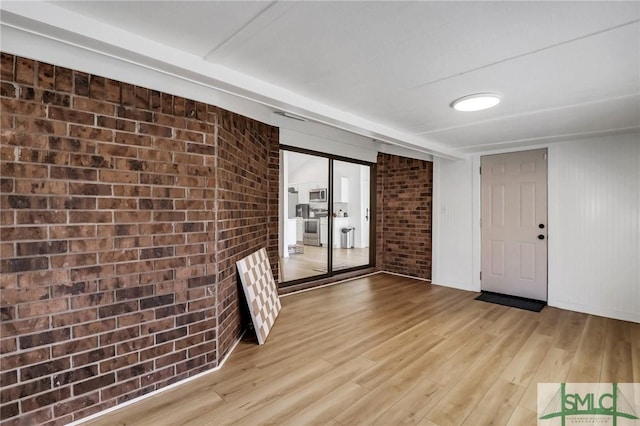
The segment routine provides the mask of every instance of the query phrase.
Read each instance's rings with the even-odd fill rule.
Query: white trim
[[[481,259],[481,210],[482,206],[481,199],[481,188],[482,178],[479,172],[481,163],[481,156],[527,151],[538,149],[548,149],[550,144],[541,144],[528,147],[514,147],[490,150],[475,153],[472,155],[473,171],[473,195],[472,193],[473,201],[473,270],[471,291],[481,291],[482,287],[480,278],[480,274],[482,266]],[[550,247],[553,241],[549,238],[547,260],[548,265]],[[549,215],[550,209],[549,202],[548,200],[547,211]],[[547,166],[547,186],[548,184],[549,171]],[[547,277],[547,288],[549,285],[549,277]],[[552,228],[549,224],[547,228]]]
[[[440,246],[440,212],[441,206],[440,202],[441,198],[441,179],[440,160],[435,158],[432,164],[432,191],[431,214],[432,223],[431,230],[431,247],[432,251],[431,256],[431,273],[432,279],[439,277],[440,271],[440,264],[439,266],[440,256],[439,250]]]
[[[379,271],[380,273],[384,273],[388,274],[402,277],[407,278],[418,280],[431,283],[431,280],[417,277],[412,276],[404,274],[397,273],[395,272],[386,271],[382,270],[384,271]]]
[[[370,273],[349,278],[342,280],[308,288],[294,291],[284,294],[278,296],[281,297],[285,297],[293,295],[319,289],[321,288],[328,287],[347,282],[362,278],[371,276],[379,274],[385,271],[376,271]]]
[[[143,400],[159,394],[163,392],[180,386],[209,374],[217,371],[221,369],[241,340],[245,333],[244,331],[234,343],[219,365],[209,370],[200,373],[151,392],[140,396],[102,411],[93,414],[87,417],[80,419],[68,424],[67,426],[75,426],[80,425],[133,404],[140,402]]]
[[[636,323],[640,323],[640,313],[624,311],[614,309],[585,305],[569,302],[549,300],[547,304],[549,306],[565,310],[603,317],[632,322]]]
[[[454,284],[453,285],[438,283],[432,282],[431,284],[435,286],[446,288],[452,288],[456,290],[464,291],[470,293],[474,293],[479,295],[482,291],[480,290],[471,289],[463,287],[459,287]]]
[[[480,176],[481,153],[472,157],[472,225],[472,269],[471,286],[470,291],[481,292],[481,282],[480,278],[481,266],[481,174]]]
[[[367,277],[380,274],[388,274],[408,278],[414,279],[431,283],[431,280],[415,277],[403,274],[396,273],[382,270],[378,270],[367,274],[361,275],[330,283],[322,285],[299,290],[284,294],[278,296],[281,297],[285,297],[301,293],[315,290],[326,287],[332,286],[343,283]]]
[[[431,282],[432,285],[436,285],[438,286],[451,288],[459,290],[473,292],[478,294],[481,290],[469,285],[468,283],[456,282],[440,281],[435,282]]]
[[[591,139],[610,136],[639,133],[640,128],[635,126],[631,127],[607,129],[587,132],[580,132],[574,133],[522,139],[494,143],[482,145],[468,146],[459,149],[462,152],[468,153],[481,152],[485,153],[489,151],[512,151],[536,149],[535,146],[547,145],[551,143],[560,143],[570,141],[577,139]]]
[[[500,154],[507,153],[520,152],[534,150],[538,149],[549,148],[550,144],[545,142],[540,144],[524,146],[512,147],[507,147],[486,149],[481,151],[477,151],[469,154],[475,157],[477,156],[478,158],[482,156]]]

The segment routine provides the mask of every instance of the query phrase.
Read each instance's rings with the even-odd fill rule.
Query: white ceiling
[[[343,128],[451,156],[490,149],[532,145],[569,138],[640,130],[640,2],[538,2],[299,2],[127,1],[65,1],[46,6],[62,19],[77,21],[77,13],[107,28],[118,28],[138,37],[129,40],[148,40],[173,52],[182,52],[227,72],[226,76],[252,77],[227,80],[242,96]],[[495,109],[473,113],[455,112],[449,104],[460,96],[484,91],[498,92],[504,99]],[[115,44],[112,32],[94,30],[96,26],[69,26],[64,29],[101,41],[104,45]],[[145,55],[145,43],[130,42],[129,50]],[[29,16],[52,26],[47,16]],[[199,72],[205,74],[215,69],[203,67]]]

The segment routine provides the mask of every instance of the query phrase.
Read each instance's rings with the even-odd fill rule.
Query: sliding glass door
[[[281,266],[280,271],[281,281],[296,281],[315,276],[327,274],[328,268],[328,215],[329,160],[321,157],[295,152],[282,150],[281,155],[281,185],[284,192],[281,197],[282,202],[280,239],[281,245]]]
[[[370,261],[369,256],[370,166],[342,161],[333,160],[333,208],[332,217],[333,223],[332,268],[333,272],[351,268],[369,265]]]
[[[330,276],[342,272],[373,265],[370,254],[371,210],[370,206],[371,182],[371,165],[293,148],[283,148],[280,154],[280,246],[280,282],[287,285]]]

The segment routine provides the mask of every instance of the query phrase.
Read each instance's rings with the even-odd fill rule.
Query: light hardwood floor
[[[428,284],[421,281],[380,274],[282,298],[283,309],[265,345],[259,346],[250,340],[241,342],[220,370],[105,416],[90,424],[99,425],[246,425],[269,424],[298,425],[310,424],[343,425],[375,424],[380,425],[410,424],[429,425],[536,425],[536,386],[538,382],[640,382],[640,325],[547,307],[540,314],[472,300],[477,294]]]
[[[287,281],[319,275],[326,273],[327,259],[327,247],[308,246],[304,245],[304,253],[291,255],[285,258],[280,258],[280,282]],[[333,248],[333,259],[334,269],[337,270],[369,264],[369,248],[355,248],[349,249]]]

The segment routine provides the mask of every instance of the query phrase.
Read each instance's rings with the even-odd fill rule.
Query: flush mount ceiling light
[[[468,112],[484,110],[496,106],[500,101],[499,95],[492,93],[480,93],[462,97],[452,102],[451,107],[458,111]]]

